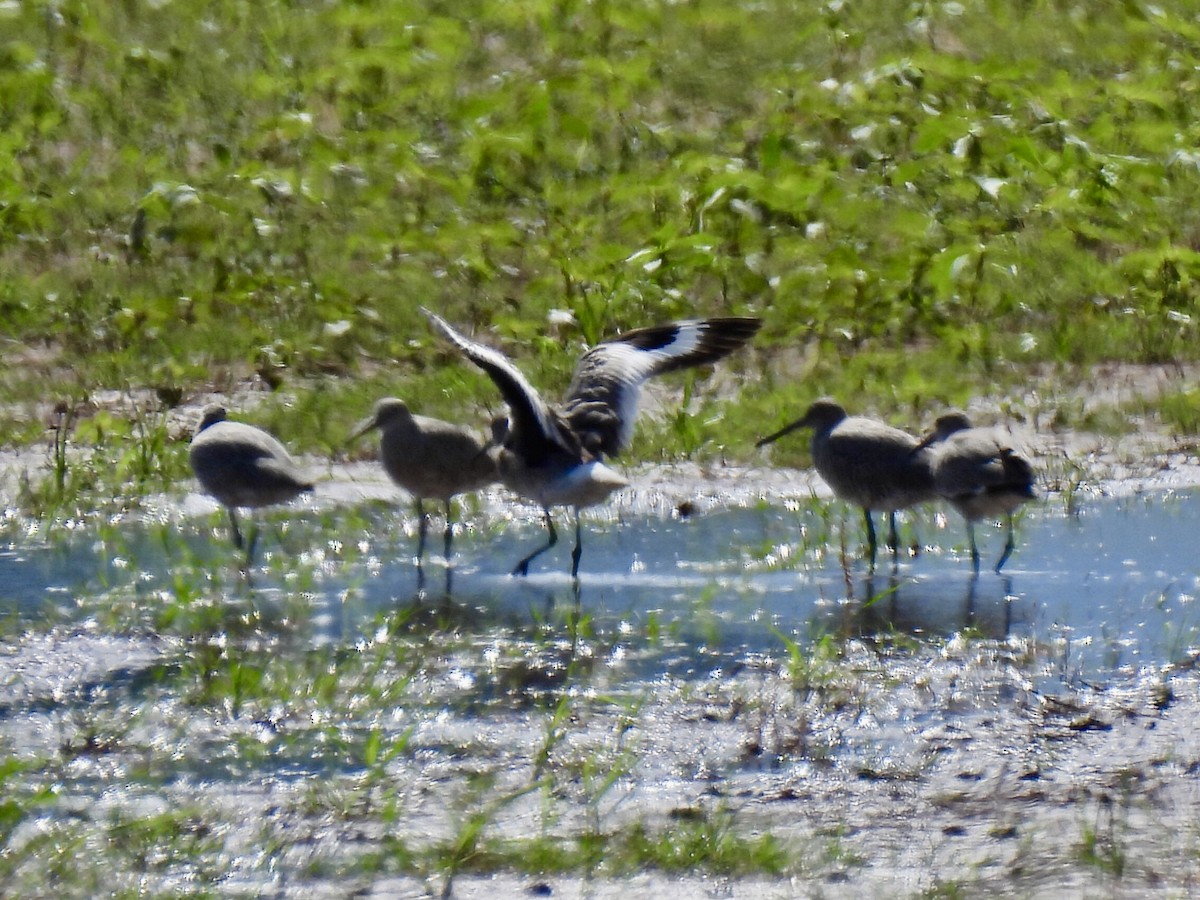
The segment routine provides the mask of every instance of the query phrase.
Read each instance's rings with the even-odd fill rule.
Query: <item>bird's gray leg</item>
[[[582,552],[580,515],[579,508],[575,507],[574,511],[575,521],[575,531],[576,541],[575,546],[572,552],[572,567],[571,574],[573,579],[578,579],[578,570]]]
[[[978,572],[976,571],[971,577],[968,585],[968,589],[966,599],[966,611],[965,624],[969,627],[974,625],[975,615],[975,611],[976,591],[978,583]]]
[[[1013,520],[1012,514],[1007,514],[1007,538],[1004,551],[996,564],[994,571],[999,574],[1004,564],[1005,564],[1015,548],[1015,544]]]
[[[428,526],[428,517],[423,507],[422,499],[416,498],[416,512],[418,520],[418,542],[416,558],[417,569],[421,570],[425,548]]]
[[[974,573],[978,574],[979,570],[979,561],[980,559],[975,536],[973,522],[968,521],[967,524],[969,543]]]
[[[252,520],[248,532],[249,537],[247,543],[245,567],[249,570],[253,562],[255,551],[259,536],[259,528],[257,523]]]
[[[243,548],[244,544],[242,535],[239,529],[236,513],[234,507],[230,506],[228,512],[230,522],[233,541],[235,548],[239,550]]]
[[[445,499],[446,525],[444,539],[444,554],[447,566],[449,566],[451,557],[452,547],[453,528],[452,503],[451,499]]]
[[[899,542],[895,510],[888,512],[889,530],[888,545],[892,553],[893,572],[898,571],[899,557]]]
[[[513,575],[527,576],[529,563],[535,558],[552,547],[557,543],[557,533],[549,509],[544,508],[544,521],[549,533],[548,542],[518,562],[512,572]]]
[[[873,572],[875,564],[877,547],[877,540],[870,509],[864,509],[864,513],[868,540],[868,545],[869,567]]]

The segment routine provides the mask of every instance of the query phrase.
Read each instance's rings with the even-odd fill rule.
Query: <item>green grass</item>
[[[433,338],[416,308],[425,303],[507,349],[551,395],[565,385],[578,348],[621,329],[678,316],[756,312],[768,321],[754,348],[723,365],[739,377],[715,399],[699,381],[700,413],[671,421],[635,454],[746,456],[764,418],[825,392],[907,424],[983,392],[1000,397],[1049,363],[1059,384],[1085,384],[1092,363],[1196,360],[1200,160],[1191,100],[1199,90],[1200,33],[1187,3],[973,2],[874,9],[851,4],[574,2],[294,4],[184,1],[163,5],[13,4],[4,9],[0,68],[0,320],[5,338],[0,440],[25,445],[37,435],[38,403],[60,401],[82,412],[100,389],[142,390],[166,405],[256,382],[279,395],[260,416],[296,448],[331,453],[375,397],[395,392],[428,413],[482,418],[501,405],[494,389]],[[72,433],[72,443],[109,454],[146,490],[179,474],[181,455],[145,430],[147,409],[126,430]],[[572,311],[576,325],[547,326],[553,309]],[[30,508],[53,508],[57,497],[28,497]],[[137,446],[131,459],[109,442]]]
[[[506,870],[540,874],[576,874],[624,877],[648,870],[673,874],[698,873],[735,877],[776,876],[799,870],[803,853],[770,834],[747,834],[738,829],[733,814],[700,812],[663,826],[651,826],[643,821],[610,833],[589,832],[573,840],[546,839],[495,841],[480,850],[472,861],[479,872]]]
[[[1200,392],[1192,388],[1166,393],[1160,400],[1159,413],[1164,423],[1177,432],[1193,436],[1200,433]]]

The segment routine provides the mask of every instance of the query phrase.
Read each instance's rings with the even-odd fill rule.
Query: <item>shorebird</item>
[[[888,545],[896,559],[899,551],[895,511],[936,498],[931,467],[931,454],[920,446],[917,438],[904,431],[868,417],[848,416],[844,408],[831,399],[823,398],[812,403],[802,417],[756,443],[760,448],[797,429],[813,428],[811,452],[815,468],[838,498],[863,508],[867,532],[870,566],[874,568],[878,544],[871,511],[887,512],[889,520]]]
[[[453,530],[452,499],[455,495],[479,489],[498,480],[496,461],[490,445],[467,428],[434,418],[413,414],[404,402],[395,398],[385,398],[377,402],[371,415],[356,427],[351,440],[377,428],[380,432],[380,454],[384,468],[391,479],[415,498],[419,527],[417,564],[420,568],[428,527],[428,516],[423,506],[423,499],[442,500],[445,506],[446,516],[444,547],[446,561],[450,561]]]
[[[300,471],[281,443],[267,432],[247,424],[227,421],[225,408],[218,406],[207,407],[190,446],[190,464],[203,490],[228,509],[235,547],[242,549],[244,544],[236,514],[236,508],[255,508],[290,501],[301,493],[313,491],[313,484]],[[257,529],[252,529],[246,560],[249,566],[257,537]]]
[[[527,575],[530,561],[556,544],[557,536],[550,510],[557,505],[574,508],[576,542],[572,555],[572,578],[577,578],[582,549],[579,509],[603,502],[613,492],[628,485],[627,479],[604,463],[604,457],[617,455],[628,446],[633,433],[642,384],[649,378],[670,371],[715,362],[747,342],[761,327],[760,318],[734,317],[687,321],[636,329],[591,347],[579,360],[565,401],[555,408],[546,403],[515,366],[499,351],[464,337],[436,313],[422,309],[435,328],[467,358],[486,372],[498,387],[508,407],[508,416],[495,421],[493,431],[500,481],[517,494],[542,506],[549,541],[519,561],[512,574]]]
[[[954,411],[938,417],[933,431],[919,445],[933,453],[932,468],[935,489],[939,495],[949,501],[966,520],[974,572],[979,572],[979,556],[974,533],[974,523],[985,518],[1003,516],[1006,522],[1007,538],[1004,550],[993,570],[999,573],[1015,548],[1013,513],[1021,504],[1035,498],[1033,467],[1012,447],[1011,436],[996,428],[973,427],[966,414]]]

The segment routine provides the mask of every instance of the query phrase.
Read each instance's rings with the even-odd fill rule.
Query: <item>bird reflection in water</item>
[[[968,579],[960,600],[945,596],[938,588],[940,583],[902,577],[892,573],[882,578],[869,574],[850,584],[847,593],[846,616],[840,625],[846,634],[864,637],[900,634],[947,637],[966,631],[981,638],[998,640],[1008,637],[1011,631],[1013,594],[1011,577],[987,582],[1001,585],[1002,591],[981,590],[979,578],[973,575]]]

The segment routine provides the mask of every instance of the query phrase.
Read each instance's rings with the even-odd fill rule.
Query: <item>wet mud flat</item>
[[[813,671],[795,673],[774,657],[749,658],[700,678],[676,674],[641,681],[572,673],[566,644],[463,647],[422,663],[421,685],[384,702],[397,676],[369,646],[358,651],[375,675],[338,665],[346,697],[325,703],[297,683],[298,701],[245,699],[235,712],[228,695],[204,701],[203,674],[169,651],[145,669],[146,648],[129,642],[101,651],[124,661],[99,686],[96,679],[7,702],[0,732],[12,760],[29,767],[6,777],[6,807],[24,811],[6,835],[5,884],[18,895],[36,896],[54,880],[79,897],[110,886],[156,894],[201,893],[252,896],[425,896],[452,886],[453,896],[510,895],[773,896],[921,895],[933,892],[1117,895],[1188,892],[1200,874],[1200,827],[1196,822],[1200,681],[1191,670],[1148,672],[1106,687],[1036,691],[1027,676],[1033,648],[1014,643],[951,639],[936,647],[904,648],[853,638]],[[33,641],[8,655],[68,659],[101,652],[93,640],[74,635]],[[617,646],[594,640],[573,648],[596,669],[621,670]],[[474,824],[479,841],[454,858]]]
[[[706,896],[1177,895],[1194,889],[1200,869],[1197,612],[1198,569],[1188,551],[1200,520],[1200,501],[1189,488],[1083,491],[1071,505],[1053,498],[1026,513],[1007,575],[969,576],[960,521],[930,510],[904,528],[924,550],[870,576],[861,568],[858,514],[831,508],[804,473],[785,474],[787,485],[661,471],[608,513],[588,518],[580,585],[564,576],[568,541],[528,580],[506,576],[511,563],[542,536],[533,513],[491,495],[467,515],[453,570],[434,559],[419,580],[410,560],[414,522],[386,491],[356,471],[314,504],[269,518],[262,558],[248,580],[237,573],[220,517],[195,498],[166,499],[141,521],[88,526],[57,540],[13,528],[0,567],[7,597],[0,661],[0,889],[13,896],[112,893],[243,896]],[[1000,545],[999,531],[979,529],[985,556]]]

